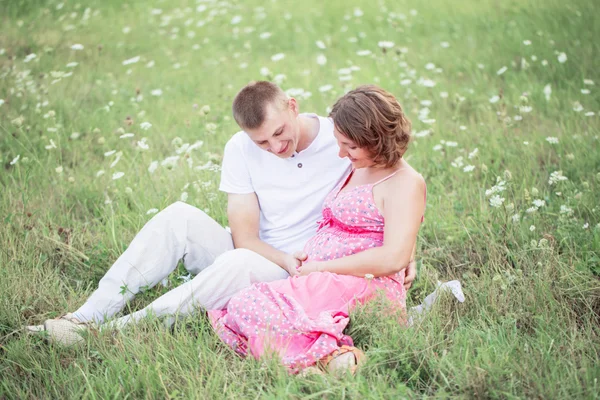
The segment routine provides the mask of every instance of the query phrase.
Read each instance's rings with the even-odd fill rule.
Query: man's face
[[[270,104],[266,106],[265,119],[263,123],[259,128],[250,130],[245,130],[251,139],[261,148],[276,155],[281,158],[288,158],[296,151],[300,137],[300,129],[297,117],[298,115],[298,107],[295,99],[291,98],[284,104]]]
[[[361,168],[369,167],[374,165],[372,157],[367,150],[359,147],[351,140],[344,135],[334,126],[334,135],[340,148],[338,157],[343,158],[347,157],[352,162],[352,167],[356,169]]]

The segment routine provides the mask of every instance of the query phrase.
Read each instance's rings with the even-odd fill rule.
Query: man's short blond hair
[[[287,105],[288,97],[282,89],[273,83],[266,81],[253,81],[240,90],[233,101],[232,110],[234,119],[242,129],[255,129],[260,127],[263,123],[266,116],[266,107],[271,104],[282,109]]]

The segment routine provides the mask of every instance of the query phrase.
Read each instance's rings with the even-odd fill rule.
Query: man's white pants
[[[235,293],[257,282],[265,282],[288,278],[288,273],[276,264],[249,250],[234,248],[231,234],[199,209],[182,202],[176,202],[153,217],[135,237],[127,249],[117,260],[100,281],[98,288],[74,314],[80,320],[101,323],[123,309],[127,302],[144,287],[153,287],[174,271],[181,258],[188,272],[196,276],[191,280],[173,289],[157,299],[145,308],[115,321],[118,326],[138,320],[149,314],[157,316],[190,314],[198,307],[209,309],[223,309]]]

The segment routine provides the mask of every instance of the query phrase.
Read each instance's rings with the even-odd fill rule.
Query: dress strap
[[[396,174],[400,169],[399,169],[395,171],[394,172],[387,176],[382,179],[381,179],[373,184],[372,185],[374,186],[390,178]]]

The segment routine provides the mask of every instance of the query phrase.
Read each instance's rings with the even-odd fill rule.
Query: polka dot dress
[[[405,309],[404,271],[395,275],[370,279],[324,272],[315,272],[305,276],[297,276],[274,282],[258,283],[236,294],[230,301],[226,309],[208,311],[214,328],[221,339],[242,356],[250,354],[257,359],[267,353],[275,353],[292,374],[314,364],[343,345],[353,345],[352,338],[343,333],[349,321],[349,312],[355,304],[369,301],[379,292],[383,292],[389,300],[399,308]],[[317,233],[304,247],[310,261],[324,261],[351,255],[383,244],[384,220],[373,199],[372,188],[377,183],[359,186],[340,192],[350,176],[334,189],[325,200],[322,219]]]

